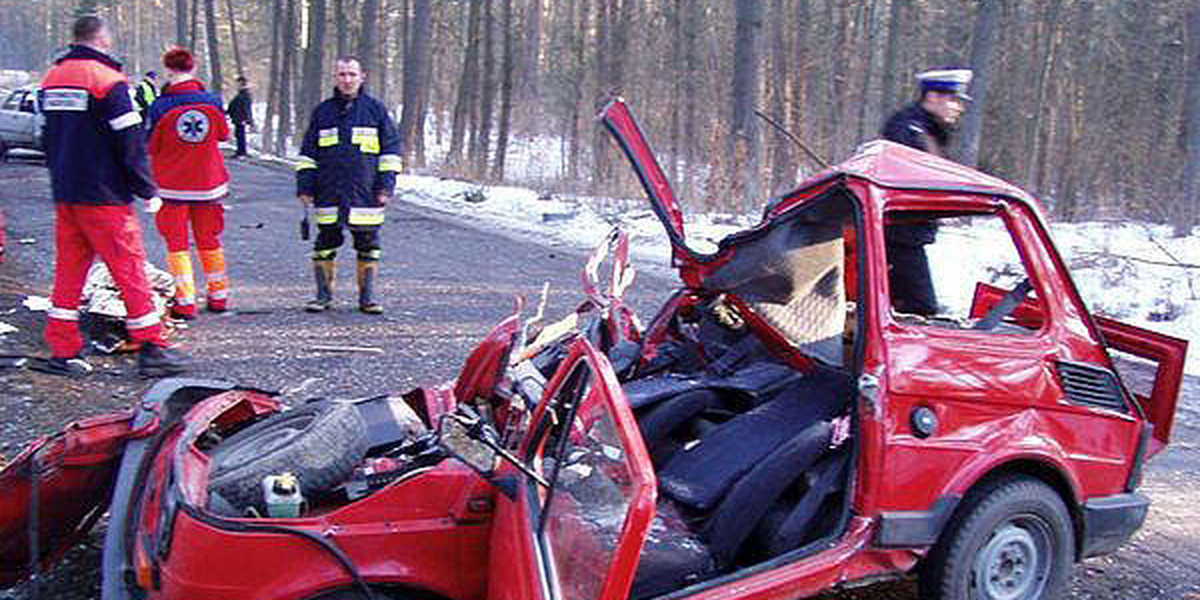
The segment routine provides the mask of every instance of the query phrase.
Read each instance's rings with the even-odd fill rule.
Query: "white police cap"
[[[969,69],[941,69],[927,71],[917,74],[916,78],[919,83],[922,92],[931,91],[954,94],[967,100],[972,100],[965,92],[973,77],[973,71]]]

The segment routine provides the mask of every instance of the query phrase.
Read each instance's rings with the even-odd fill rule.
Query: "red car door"
[[[628,594],[644,539],[654,514],[656,483],[651,462],[621,388],[606,359],[582,338],[572,343],[568,355],[548,385],[539,405],[534,412],[519,455],[550,484],[542,485],[511,470],[501,470],[495,477],[518,482],[499,496],[492,536],[488,597],[495,600],[624,600]]]

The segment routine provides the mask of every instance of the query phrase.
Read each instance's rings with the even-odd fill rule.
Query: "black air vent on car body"
[[[1127,407],[1122,389],[1113,373],[1107,369],[1087,364],[1058,361],[1055,366],[1066,397],[1073,402],[1126,411]]]

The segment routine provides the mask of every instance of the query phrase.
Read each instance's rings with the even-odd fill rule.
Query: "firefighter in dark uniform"
[[[882,132],[883,138],[946,158],[951,133],[958,122],[969,99],[965,92],[972,78],[972,71],[964,69],[949,69],[923,72],[917,75],[920,96],[916,101],[897,112],[885,124]],[[937,302],[925,248],[936,239],[937,222],[927,221],[913,224],[898,223],[890,225],[885,229],[886,250],[889,262],[889,280],[893,307],[899,312],[930,316],[937,312]]]
[[[158,89],[156,86],[156,71],[151,70],[146,72],[142,80],[135,86],[133,94],[134,105],[145,120],[148,108],[158,98]]]
[[[365,76],[358,58],[346,57],[336,61],[334,96],[322,102],[314,110],[302,144],[297,172],[297,194],[303,206],[314,206],[318,232],[312,254],[317,296],[304,307],[310,312],[320,312],[331,308],[335,277],[336,252],[344,241],[343,226],[351,231],[358,260],[357,271],[360,311],[370,314],[381,314],[383,309],[374,296],[380,252],[379,230],[385,219],[385,209],[400,171],[399,139],[395,125],[383,104],[361,91]]]

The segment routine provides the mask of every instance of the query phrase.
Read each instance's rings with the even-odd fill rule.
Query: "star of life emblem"
[[[202,110],[192,109],[183,113],[176,121],[176,127],[177,133],[181,139],[187,142],[198,143],[203,142],[206,138],[209,132],[210,126],[209,118]]]

